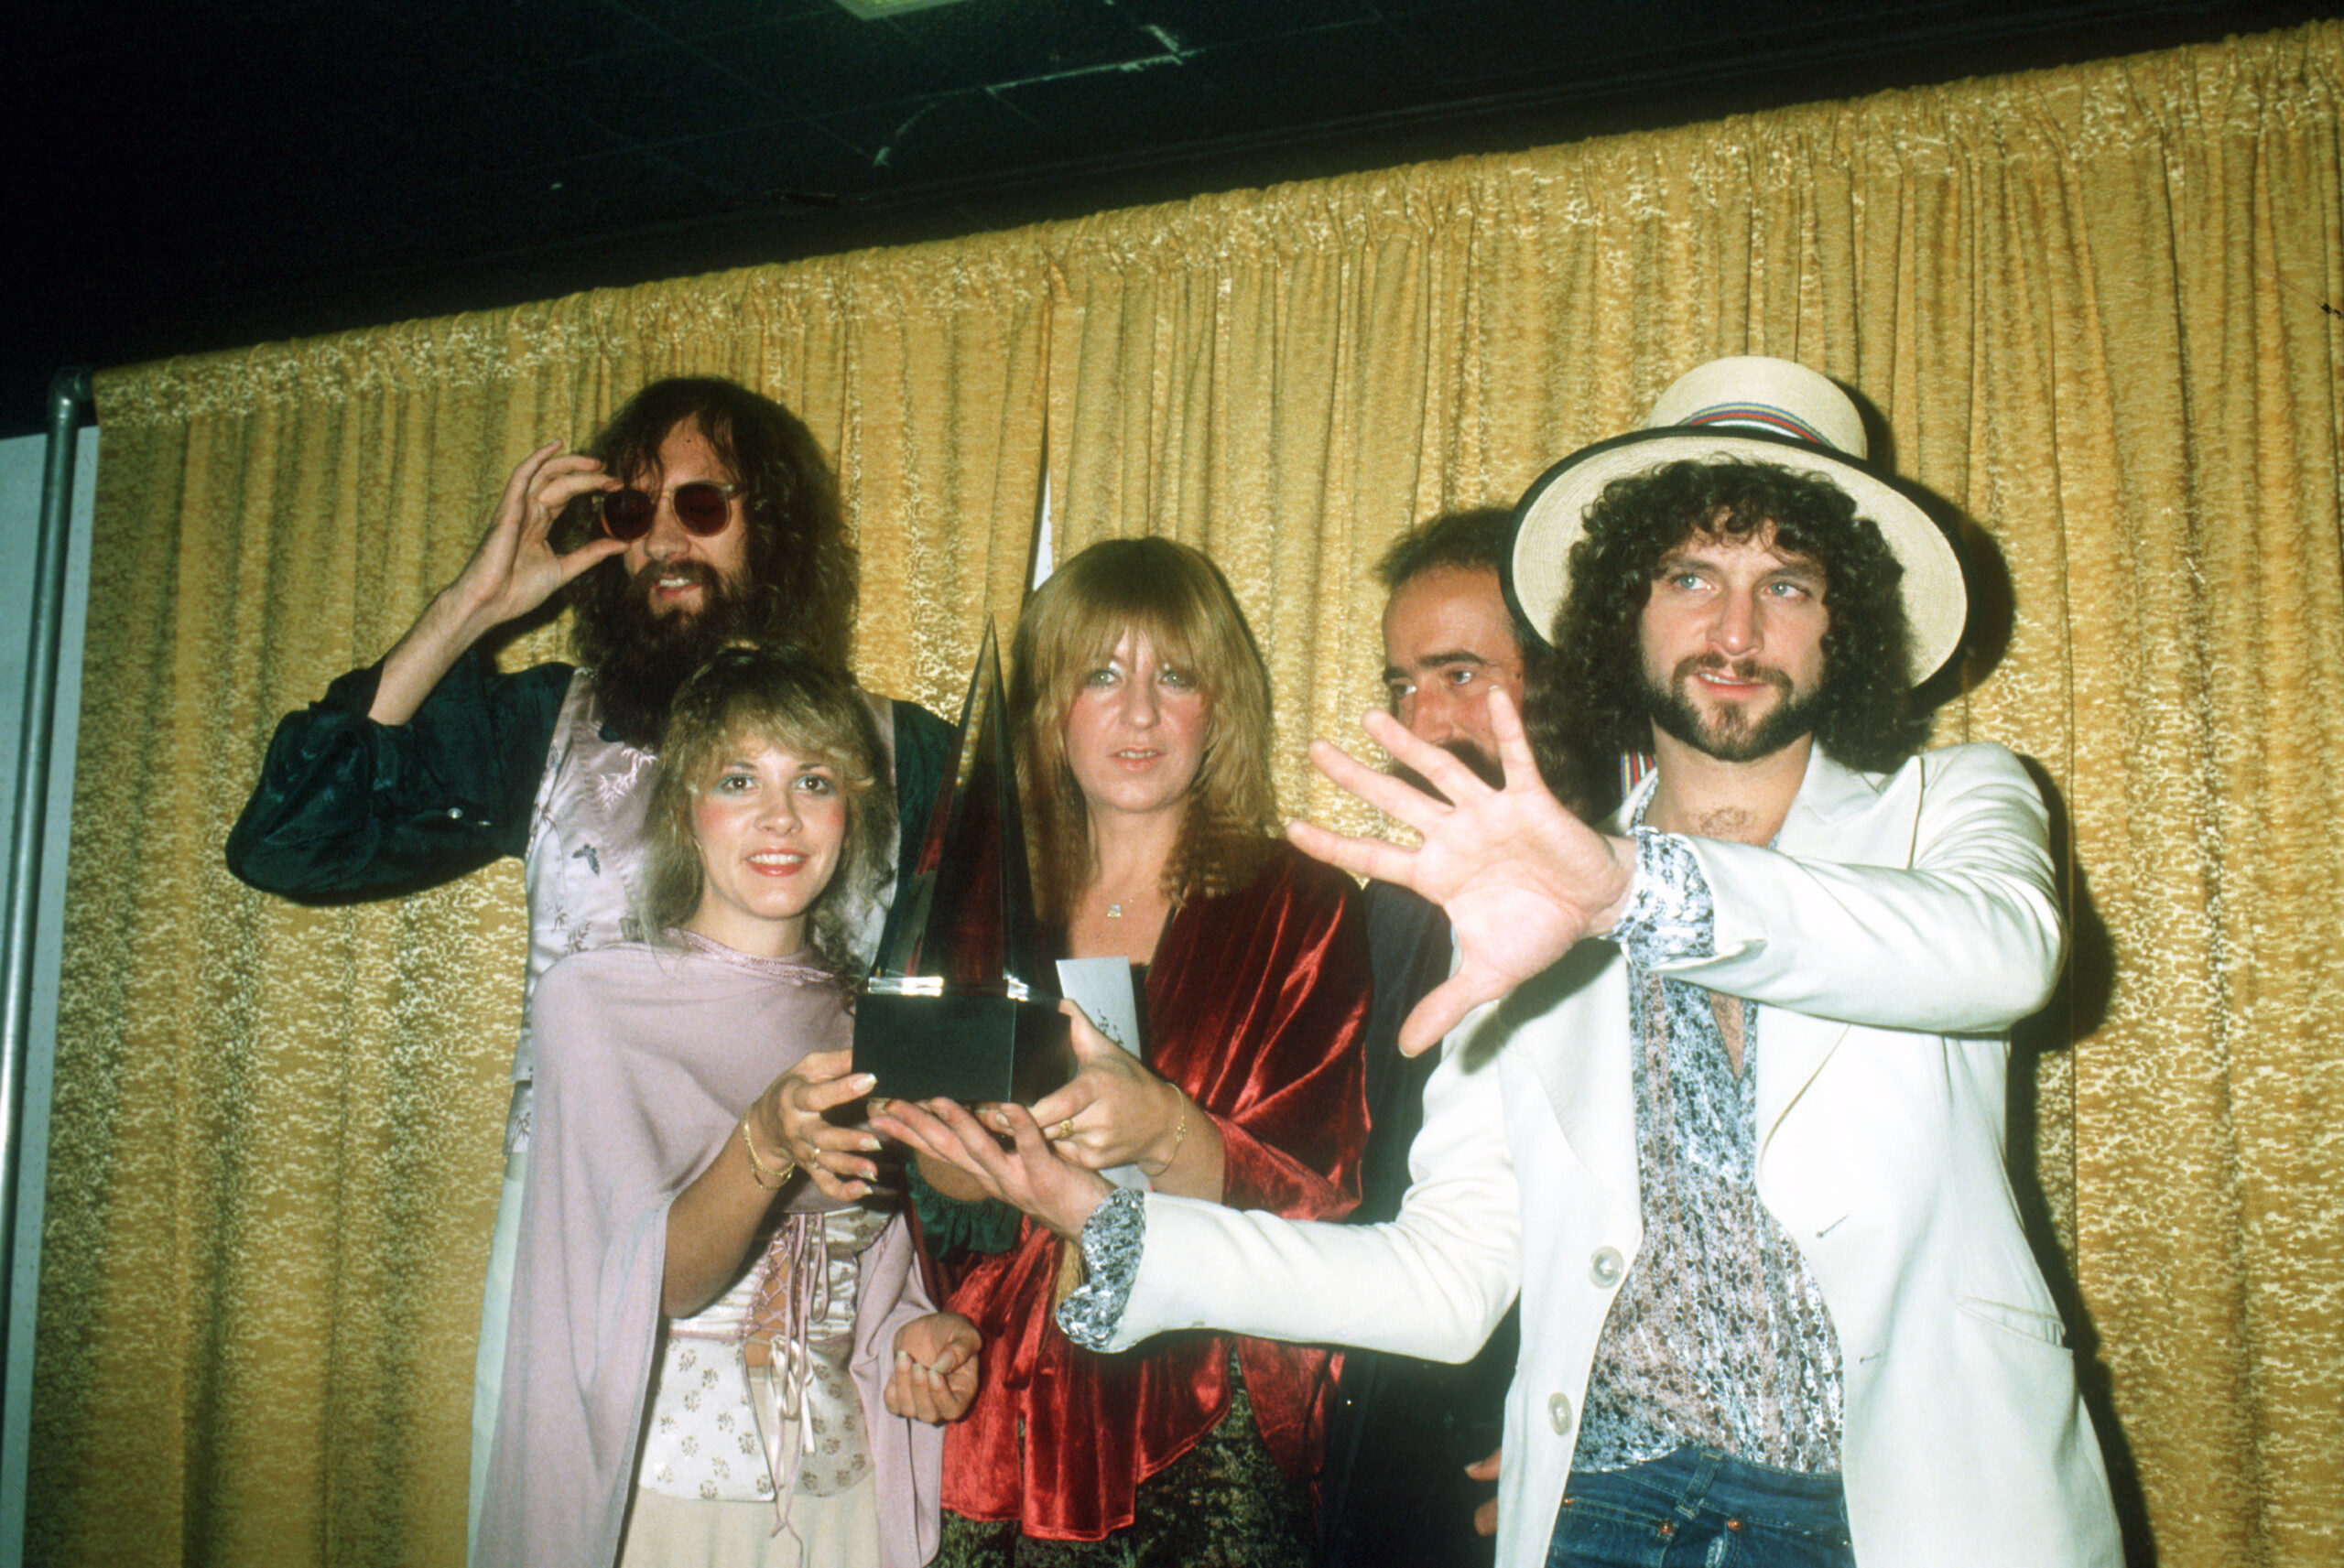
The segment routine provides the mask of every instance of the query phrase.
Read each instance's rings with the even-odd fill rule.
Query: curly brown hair
[[[1013,647],[1013,674],[1006,699],[1029,827],[1029,851],[1039,913],[1045,921],[1061,925],[1096,869],[1088,806],[1066,754],[1066,723],[1087,676],[1106,663],[1125,632],[1145,633],[1160,660],[1191,673],[1205,700],[1208,716],[1205,746],[1177,848],[1163,871],[1160,886],[1176,909],[1191,896],[1216,896],[1245,886],[1263,865],[1278,816],[1268,765],[1273,735],[1269,681],[1259,649],[1221,573],[1203,553],[1166,538],[1101,540],[1063,563],[1030,598],[1020,618]]]
[[[808,926],[811,947],[825,968],[852,977],[858,965],[852,931],[857,915],[873,907],[892,873],[896,805],[872,706],[843,670],[807,650],[784,647],[743,646],[722,649],[682,686],[670,716],[661,763],[646,810],[641,920],[646,933],[654,935],[688,919],[699,906],[705,874],[692,825],[692,802],[713,783],[727,758],[752,742],[828,765],[835,771],[847,807],[847,832],[831,881],[819,894]]]
[[[782,405],[734,382],[712,377],[682,377],[651,383],[623,406],[584,449],[619,478],[635,483],[657,473],[659,447],[679,426],[698,428],[741,487],[749,535],[737,633],[760,641],[801,645],[842,665],[848,665],[859,585],[859,557],[846,528],[837,481],[830,461],[803,421]],[[622,558],[599,561],[568,589],[575,616],[573,640],[581,663],[593,667],[606,664],[630,584]],[[590,494],[570,504],[557,524],[554,544],[565,552],[598,536],[596,498]]]
[[[1650,747],[1652,709],[1640,654],[1640,620],[1664,558],[1695,535],[1743,541],[1771,529],[1775,548],[1813,558],[1824,568],[1828,626],[1822,640],[1823,676],[1813,708],[1815,739],[1837,762],[1862,771],[1889,772],[1915,754],[1926,734],[1926,715],[1914,711],[1907,686],[1907,624],[1899,587],[1904,571],[1875,523],[1858,514],[1853,499],[1825,479],[1763,462],[1686,460],[1612,481],[1588,510],[1585,534],[1570,552],[1570,589],[1556,618],[1557,679],[1536,705],[1552,705],[1540,721],[1560,725],[1591,749],[1620,751]]]

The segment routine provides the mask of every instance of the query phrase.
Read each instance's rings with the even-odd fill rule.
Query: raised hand
[[[620,489],[619,481],[603,471],[599,460],[578,454],[563,454],[559,441],[546,444],[523,460],[510,476],[485,536],[450,590],[470,612],[494,626],[529,611],[592,564],[624,550],[623,542],[597,537],[565,555],[555,554],[548,538],[555,519],[579,494]]]
[[[1349,871],[1407,886],[1448,912],[1460,958],[1456,973],[1422,1000],[1404,1022],[1398,1044],[1410,1055],[1433,1045],[1477,1005],[1496,1000],[1554,962],[1583,936],[1609,929],[1624,907],[1633,883],[1633,843],[1597,833],[1570,814],[1544,786],[1514,707],[1502,690],[1488,698],[1505,785],[1492,790],[1457,758],[1414,737],[1389,715],[1372,711],[1362,720],[1373,739],[1442,792],[1436,796],[1368,767],[1323,741],[1312,743],[1310,758],[1332,781],[1419,833],[1423,844],[1413,849],[1375,839],[1339,835],[1304,821],[1288,824],[1288,837],[1304,851]]]
[[[548,543],[553,521],[575,497],[591,492],[616,490],[621,484],[593,458],[560,452],[560,442],[550,442],[524,459],[510,476],[485,535],[459,577],[440,593],[386,657],[369,716],[382,724],[404,724],[461,654],[488,631],[535,609],[581,572],[626,548],[620,541],[600,537],[561,556]]]
[[[867,1095],[875,1083],[870,1075],[852,1073],[851,1048],[810,1054],[774,1082],[751,1108],[747,1118],[761,1147],[784,1151],[825,1195],[840,1201],[856,1201],[868,1195],[878,1173],[876,1164],[865,1156],[881,1149],[880,1139],[860,1128],[836,1125],[823,1113]]]

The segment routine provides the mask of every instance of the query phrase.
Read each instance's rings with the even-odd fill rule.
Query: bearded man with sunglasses
[[[308,902],[336,902],[400,893],[447,881],[508,854],[524,858],[531,922],[506,1138],[507,1164],[487,1283],[474,1390],[472,1519],[476,1522],[500,1389],[514,1237],[526,1180],[534,1065],[526,1001],[539,974],[559,957],[642,936],[633,915],[645,816],[668,708],[679,686],[717,647],[743,639],[804,645],[844,664],[855,605],[858,569],[830,466],[802,420],[775,402],[727,380],[679,377],[644,387],[579,454],[550,442],[516,466],[475,556],[378,665],[337,679],[320,702],[282,720],[226,851],[230,871],[255,888]],[[870,697],[881,737],[891,743],[903,834],[923,829],[950,745],[950,728],[916,705]],[[480,645],[486,637],[567,593],[581,665],[555,663],[502,675]],[[854,911],[859,929],[875,945],[884,910]]]

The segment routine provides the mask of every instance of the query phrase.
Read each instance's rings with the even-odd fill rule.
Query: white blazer
[[[2056,1309],[2024,1240],[2003,1162],[2008,1027],[2048,997],[2063,945],[2041,799],[2021,764],[1999,746],[1966,745],[1926,753],[1890,775],[1860,775],[1816,752],[1774,849],[1691,839],[1715,900],[1714,957],[1666,966],[1673,974],[1762,1004],[1756,1087],[1760,1199],[1798,1244],[1829,1307],[1841,1350],[1846,1412],[1841,1457],[1856,1557],[1863,1568],[2065,1568],[2122,1562],[2107,1481]],[[1452,1033],[1431,1081],[1403,1213],[1382,1227],[1310,1226],[1156,1195],[1146,1199],[1146,1248],[1114,1345],[1195,1326],[1462,1361],[1520,1292],[1523,1347],[1506,1412],[1498,1562],[1522,1568],[1542,1565],[1562,1495],[1597,1336],[1642,1241],[1624,960],[1608,942],[1590,941]]]

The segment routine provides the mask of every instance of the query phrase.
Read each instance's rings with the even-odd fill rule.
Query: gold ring
[[[1074,1124],[1073,1118],[1069,1117],[1061,1121],[1050,1136],[1052,1141],[1065,1141],[1071,1136]]]

